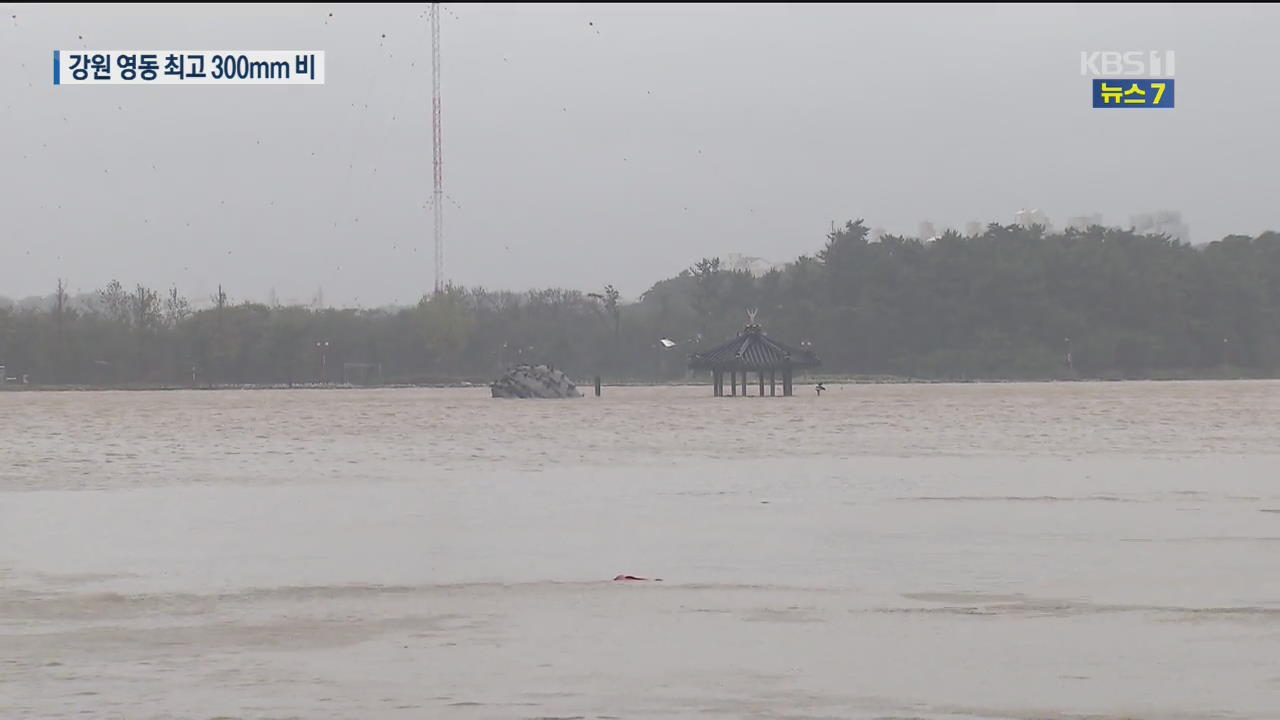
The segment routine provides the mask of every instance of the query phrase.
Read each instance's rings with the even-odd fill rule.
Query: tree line
[[[490,379],[515,363],[548,361],[582,382],[597,374],[611,380],[671,380],[687,377],[687,356],[735,336],[753,307],[769,335],[818,352],[826,375],[888,375],[932,380],[1280,376],[1280,233],[1229,237],[1198,248],[1168,237],[1100,227],[1051,233],[1040,227],[989,225],[981,235],[946,234],[930,240],[887,235],[874,239],[861,219],[833,230],[819,250],[762,275],[726,268],[717,258],[704,258],[678,275],[656,283],[635,302],[625,303],[611,285],[596,293],[555,288],[521,293],[450,286],[410,307],[375,310],[339,309],[233,301],[221,288],[200,310],[174,287],[164,291],[114,282],[87,296],[69,297],[63,280],[39,303],[0,302],[0,361],[10,377],[27,375],[32,383],[70,385],[168,384],[415,383]]]

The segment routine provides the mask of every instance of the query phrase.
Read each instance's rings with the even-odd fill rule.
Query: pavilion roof
[[[811,351],[794,348],[767,336],[759,324],[750,323],[733,339],[705,352],[692,354],[689,363],[690,369],[761,370],[816,367],[821,364],[819,358]]]

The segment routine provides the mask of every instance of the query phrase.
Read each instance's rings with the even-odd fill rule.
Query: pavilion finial
[[[758,312],[758,308],[747,308],[748,320],[748,324],[752,325],[756,325],[756,316]]]

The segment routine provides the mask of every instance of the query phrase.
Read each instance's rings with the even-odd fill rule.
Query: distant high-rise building
[[[929,240],[937,236],[934,224],[928,221],[924,221],[919,224],[918,234],[918,238],[925,241]]]
[[[878,242],[882,236],[888,234],[888,231],[882,227],[875,227],[870,232],[868,236],[868,242]]]
[[[1052,227],[1046,214],[1037,209],[1022,209],[1014,214],[1014,224],[1029,228],[1035,225],[1039,225],[1048,230]]]
[[[1092,213],[1094,214],[1075,216],[1068,219],[1067,227],[1080,231],[1086,231],[1090,227],[1103,225],[1102,215],[1099,213]]]
[[[721,264],[724,269],[732,271],[745,271],[756,277],[762,276],[775,269],[781,270],[785,267],[785,263],[774,263],[758,257],[747,256],[736,253],[729,253],[721,256]]]
[[[1186,243],[1191,243],[1189,227],[1184,223],[1180,212],[1163,210],[1152,213],[1145,213],[1132,216],[1131,223],[1134,232],[1141,234],[1162,234]]]
[[[965,228],[965,235],[970,237],[983,235],[986,226],[982,223],[977,221],[971,221],[966,223]]]

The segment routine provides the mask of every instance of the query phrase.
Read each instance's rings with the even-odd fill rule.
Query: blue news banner
[[[1141,108],[1170,109],[1174,108],[1175,92],[1175,82],[1173,78],[1161,79],[1106,79],[1094,78],[1092,82],[1092,94],[1093,108]]]

